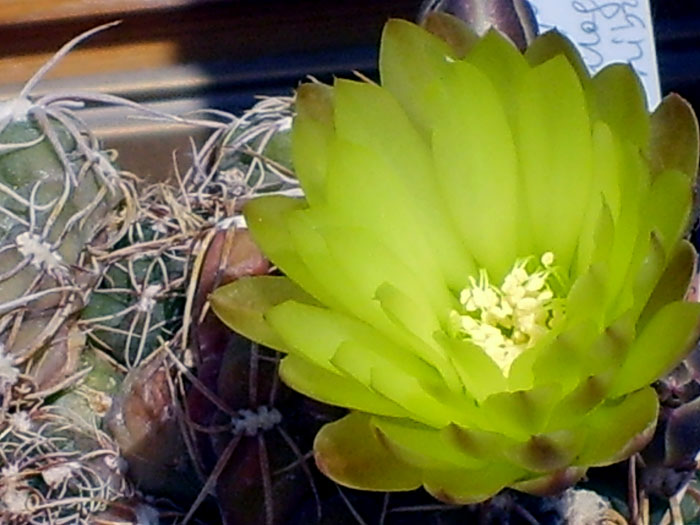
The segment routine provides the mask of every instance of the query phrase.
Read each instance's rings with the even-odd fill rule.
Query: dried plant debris
[[[0,414],[0,522],[15,524],[33,524],[88,523],[91,514],[105,510],[111,501],[132,496],[133,492],[125,478],[125,462],[120,458],[116,445],[105,433],[85,425],[80,425],[60,408],[47,406],[36,409],[8,411]]]
[[[571,525],[589,525],[593,524],[608,525],[626,525],[627,522],[617,512],[613,510],[610,502],[598,494],[592,491],[583,489],[569,489],[559,498],[558,505],[565,524]]]

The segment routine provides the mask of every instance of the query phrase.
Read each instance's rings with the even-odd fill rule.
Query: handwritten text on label
[[[531,0],[542,32],[555,28],[575,42],[590,70],[595,73],[608,64],[616,62],[630,63],[636,70],[644,85],[650,107],[655,107],[660,100],[660,91],[656,56],[649,0],[626,0],[620,1],[598,0]]]

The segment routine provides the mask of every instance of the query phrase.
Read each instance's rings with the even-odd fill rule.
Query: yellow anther
[[[530,277],[525,286],[526,290],[530,292],[538,291],[544,287],[546,282],[546,274],[539,273]]]
[[[554,254],[551,252],[547,252],[542,255],[542,256],[540,260],[543,266],[547,268],[551,266],[553,266],[552,265],[554,261]]]

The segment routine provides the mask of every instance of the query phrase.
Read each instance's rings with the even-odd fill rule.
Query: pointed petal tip
[[[478,34],[472,29],[457,18],[449,14],[440,12],[432,12],[423,18],[421,24],[427,31],[445,41],[453,50],[457,58],[462,58],[466,56],[479,39]]]
[[[333,91],[331,87],[320,83],[303,83],[297,87],[295,94],[295,107],[299,116],[306,117],[326,123],[332,123],[333,115]]]
[[[602,68],[592,79],[592,86],[596,104],[596,110],[600,118],[610,125],[615,133],[628,140],[641,150],[646,153],[649,147],[650,129],[650,122],[645,89],[639,77],[629,64],[615,63]]]
[[[524,55],[527,60],[532,66],[536,66],[545,62],[557,56],[564,56],[568,61],[576,72],[584,86],[589,83],[591,77],[581,55],[575,46],[569,39],[556,29],[553,29],[538,36],[529,46]]]
[[[654,175],[661,173],[666,170],[675,169],[685,173],[691,180],[695,180],[698,171],[699,153],[700,146],[698,122],[697,117],[691,105],[682,97],[674,92],[666,96],[651,115],[650,159],[651,169]]]
[[[389,18],[384,25],[381,38],[383,43],[385,39],[390,39],[397,38],[402,39],[409,35],[414,35],[418,34],[418,31],[425,32],[425,30],[419,26],[407,20],[399,18]]]

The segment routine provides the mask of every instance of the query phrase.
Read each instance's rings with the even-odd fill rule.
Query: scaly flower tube
[[[485,500],[506,486],[540,495],[575,483],[590,466],[608,465],[628,457],[648,442],[657,420],[658,400],[650,384],[681,360],[697,337],[700,305],[681,301],[695,266],[696,252],[683,237],[690,217],[698,157],[698,128],[692,109],[678,96],[669,95],[652,115],[647,112],[641,85],[630,66],[612,65],[591,78],[570,42],[554,32],[539,36],[523,54],[496,30],[479,37],[449,15],[430,15],[423,28],[401,20],[390,20],[383,33],[380,57],[381,85],[338,79],[332,87],[308,83],[298,88],[292,157],[306,200],[273,196],[250,201],[244,211],[253,237],[285,276],[247,277],[216,291],[211,298],[214,310],[230,327],[259,342],[286,353],[279,371],[286,384],[312,398],[350,409],[349,415],[322,428],[314,443],[318,467],[338,483],[361,489],[399,491],[423,487],[443,501],[466,503]]]

